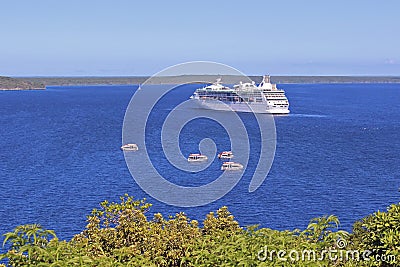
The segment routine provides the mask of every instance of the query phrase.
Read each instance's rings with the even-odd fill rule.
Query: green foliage
[[[206,234],[212,235],[215,234],[220,234],[225,233],[232,234],[236,233],[241,230],[237,221],[234,220],[234,216],[229,212],[227,207],[225,206],[224,206],[217,211],[217,216],[216,218],[214,212],[210,212],[206,217],[206,218],[203,223],[204,224],[203,231]]]
[[[325,216],[314,218],[311,220],[306,230],[305,230],[300,234],[308,240],[316,243],[323,247],[327,244],[330,246],[340,239],[347,240],[350,234],[345,231],[338,230],[339,224],[340,224],[339,220],[336,216],[332,215],[328,216]]]
[[[100,209],[94,209],[87,218],[86,228],[69,241],[59,241],[53,231],[45,230],[39,225],[30,225],[18,226],[13,232],[5,234],[4,244],[10,244],[10,250],[4,254],[0,258],[8,260],[8,266],[210,266],[380,266],[374,261],[365,262],[353,260],[334,260],[326,258],[319,260],[311,258],[300,259],[286,256],[284,260],[278,257],[278,251],[319,251],[337,248],[337,240],[350,240],[352,248],[367,248],[376,247],[394,254],[398,252],[399,206],[392,206],[387,213],[377,213],[355,225],[354,235],[338,230],[339,220],[334,216],[326,216],[312,219],[306,230],[280,231],[252,226],[245,229],[241,228],[226,206],[217,211],[208,213],[201,228],[196,220],[190,220],[183,212],[167,218],[158,213],[150,220],[145,216],[151,205],[144,200],[135,200],[130,196],[126,195],[121,198],[119,203],[105,201],[100,204]]]
[[[34,246],[45,247],[49,241],[49,237],[56,237],[54,231],[48,230],[44,230],[40,225],[36,224],[25,225],[19,226],[15,228],[14,232],[7,233],[4,240],[3,245],[10,240],[12,249],[20,249],[27,246]]]
[[[354,234],[353,239],[356,244],[363,249],[372,251],[371,258],[375,265],[376,266],[399,266],[400,260],[400,204],[394,204],[389,207],[386,213],[379,211],[354,224],[353,231]],[[385,258],[385,262],[381,260]],[[392,254],[394,257],[390,257]]]

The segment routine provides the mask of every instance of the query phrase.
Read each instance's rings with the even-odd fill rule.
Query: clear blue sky
[[[0,75],[18,76],[41,75],[151,75],[168,66],[186,61],[201,60],[216,61],[230,65],[248,74],[297,75],[400,75],[400,0],[370,1],[345,0],[329,1],[314,0],[300,1],[243,1],[239,4],[234,1],[143,1],[123,0],[117,1],[65,0],[21,0],[17,1],[2,1],[0,12]]]

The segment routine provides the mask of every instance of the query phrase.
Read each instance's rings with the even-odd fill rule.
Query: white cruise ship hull
[[[233,89],[221,84],[219,79],[211,85],[206,86],[202,88],[198,88],[190,98],[198,103],[196,105],[206,109],[216,110],[259,113],[274,114],[289,114],[289,103],[284,91],[277,88],[275,84],[270,83],[270,76],[264,76],[262,81],[257,87],[254,82],[241,83],[233,86]]]
[[[198,107],[207,109],[225,111],[248,112],[258,113],[275,114],[288,114],[290,111],[286,108],[275,107],[269,106],[265,103],[254,103],[232,102],[223,102],[215,100],[207,100],[193,99],[197,104]]]

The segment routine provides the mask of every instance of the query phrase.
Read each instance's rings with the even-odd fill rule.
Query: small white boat
[[[137,151],[138,149],[138,148],[137,144],[126,144],[122,146],[121,145],[121,150],[126,151]]]
[[[218,158],[223,159],[229,159],[233,158],[233,153],[230,151],[224,151],[218,154]]]
[[[199,162],[206,161],[208,159],[207,156],[200,154],[190,154],[188,158],[188,162]]]
[[[222,171],[231,170],[241,170],[243,169],[243,165],[239,163],[231,162],[224,162],[222,166],[221,165],[221,169]]]

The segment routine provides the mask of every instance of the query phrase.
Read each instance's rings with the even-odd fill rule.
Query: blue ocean
[[[198,207],[184,208],[165,204],[151,197],[140,188],[130,174],[120,147],[122,143],[122,129],[125,111],[138,86],[90,86],[50,87],[42,91],[1,91],[0,97],[0,233],[5,233],[22,224],[37,223],[55,231],[60,239],[69,239],[84,229],[86,216],[104,200],[117,201],[126,192],[138,199],[145,198],[153,205],[147,215],[159,212],[166,216],[182,211],[192,219],[203,220],[206,214],[226,205],[242,226],[258,224],[262,227],[277,229],[304,229],[313,217],[333,214],[339,217],[342,229],[350,231],[354,222],[377,210],[385,210],[390,204],[400,202],[400,84],[281,84],[290,102],[290,116],[275,116],[277,141],[275,157],[270,171],[265,181],[255,192],[250,193],[248,189],[251,178],[251,171],[247,171],[237,185],[227,194],[215,202]],[[196,150],[200,140],[210,134],[223,140],[226,134],[222,126],[212,121],[198,119],[191,121],[182,129],[183,154]],[[192,181],[169,165],[161,153],[149,151],[160,173],[165,173],[174,183],[190,186]],[[176,105],[188,98],[199,85],[186,85],[178,88],[158,104],[166,114]],[[163,116],[153,116],[147,141],[159,144]],[[212,169],[197,174],[195,183],[202,184],[214,180]],[[245,121],[247,130],[252,134],[254,119],[242,114],[241,119]],[[250,154],[249,169],[258,156]],[[220,151],[226,144],[216,142]],[[255,147],[260,140],[254,137],[255,144],[250,144]]]

